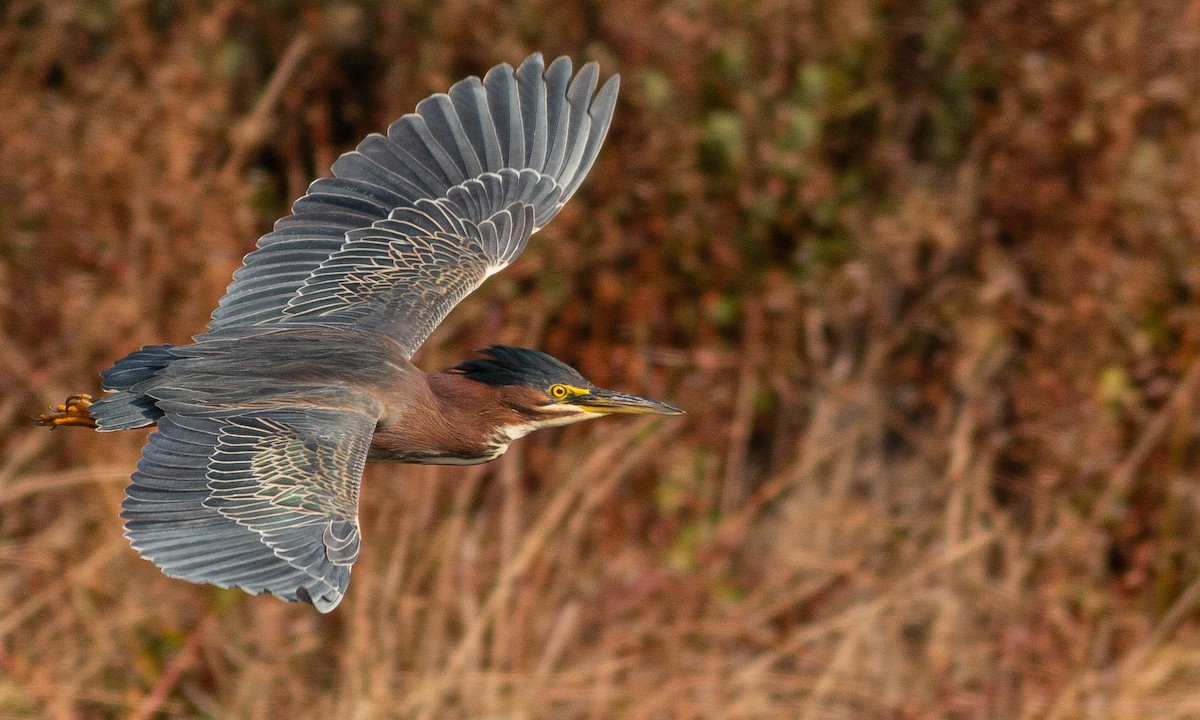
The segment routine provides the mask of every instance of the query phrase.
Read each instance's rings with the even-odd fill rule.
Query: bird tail
[[[97,429],[103,432],[136,428],[155,424],[163,414],[152,397],[139,392],[136,388],[159,373],[178,357],[171,352],[174,346],[165,344],[144,347],[119,360],[109,369],[101,374],[104,389],[113,393],[91,404],[88,410],[97,423]]]

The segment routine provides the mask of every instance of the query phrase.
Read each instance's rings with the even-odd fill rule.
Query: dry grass
[[[249,3],[242,0],[44,3],[15,0],[0,5],[0,717],[690,718],[1200,718],[1200,477],[1200,3],[1167,0],[1138,3],[947,2],[613,2]],[[243,253],[336,154],[460,76],[535,49],[593,59],[624,74],[623,98],[606,151],[580,195],[517,264],[460,307],[421,353],[425,367],[447,366],[491,341],[545,347],[601,383],[668,399],[690,411],[679,423],[602,422],[529,437],[497,463],[473,469],[370,468],[364,498],[365,549],[347,599],[334,614],[167,579],[127,548],[116,511],[144,436],[40,431],[26,418],[70,391],[94,390],[98,369],[141,344],[183,340],[200,330]]]

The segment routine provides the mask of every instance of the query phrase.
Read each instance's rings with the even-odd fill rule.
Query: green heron
[[[357,498],[366,461],[465,465],[491,461],[529,432],[615,413],[677,414],[682,411],[663,403],[595,387],[574,369],[539,351],[496,345],[449,370],[425,373],[409,358],[458,301],[519,256],[531,235],[554,218],[588,173],[609,128],[620,79],[612,76],[597,92],[598,66],[591,62],[574,74],[568,57],[546,64],[536,53],[514,70],[505,63],[426,99],[382,134],[372,134],[333,164],[333,177],[318,179],[245,259],[203,333],[188,346],[150,345],[119,360],[101,376],[108,395],[97,401],[79,394],[38,418],[43,426],[80,425],[111,431],[155,425],[122,503],[126,534],[135,550],[170,576],[310,603],[327,613],[341,601],[360,550]]]

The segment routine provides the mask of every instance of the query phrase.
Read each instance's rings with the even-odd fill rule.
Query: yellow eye
[[[550,387],[550,393],[553,398],[560,400],[565,399],[569,393],[568,389],[565,385],[557,384]]]

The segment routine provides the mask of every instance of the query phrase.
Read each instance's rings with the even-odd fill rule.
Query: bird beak
[[[589,412],[605,413],[646,414],[673,415],[684,414],[683,410],[664,403],[632,395],[597,388],[591,390],[587,395],[577,396],[571,403]]]

